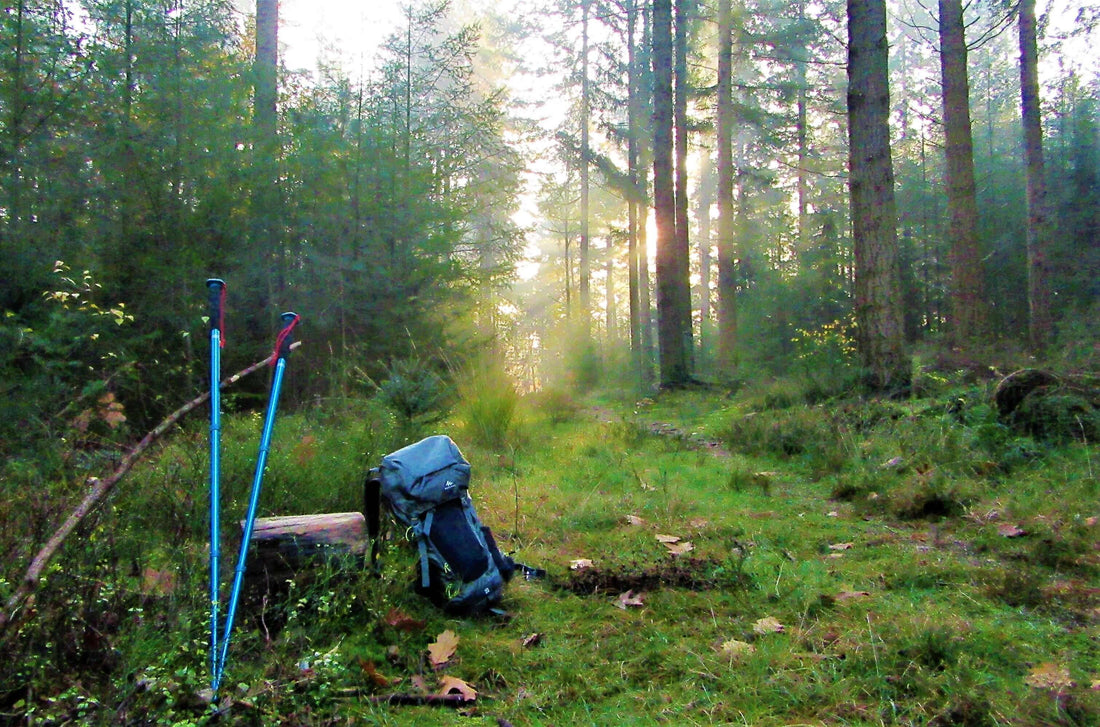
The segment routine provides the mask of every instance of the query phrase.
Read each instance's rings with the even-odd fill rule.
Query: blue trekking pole
[[[206,280],[209,296],[210,356],[210,469],[209,477],[210,519],[210,655],[209,659],[212,686],[216,698],[216,681],[218,634],[220,531],[219,515],[220,505],[220,354],[224,341],[222,337],[226,288],[224,281],[214,278]]]
[[[282,313],[284,327],[277,338],[275,350],[272,356],[275,367],[261,438],[259,450],[241,543],[228,606],[213,687],[215,696],[224,672],[232,629],[245,570],[248,550],[256,516],[264,471],[283,377],[291,346],[291,332],[300,317],[292,312]]]

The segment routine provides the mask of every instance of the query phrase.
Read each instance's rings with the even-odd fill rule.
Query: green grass
[[[414,553],[402,547],[387,548],[384,575],[329,570],[303,575],[285,596],[238,620],[226,687],[234,724],[497,724],[500,718],[515,725],[788,724],[1088,725],[1100,722],[1100,614],[1096,446],[1078,443],[1048,445],[999,430],[977,396],[964,412],[950,412],[948,399],[803,405],[790,386],[773,385],[768,396],[686,392],[641,402],[600,401],[615,417],[596,416],[558,394],[549,413],[520,406],[514,415],[482,410],[489,422],[505,423],[489,437],[465,436],[468,419],[432,430],[453,435],[473,465],[472,493],[482,518],[517,559],[549,570],[545,580],[509,584],[505,603],[510,619],[452,619],[411,593]],[[30,711],[43,722],[202,723],[205,712],[194,694],[206,686],[205,435],[199,426],[180,433],[136,471],[81,540],[66,547],[38,598],[39,616],[13,644],[2,685],[7,715]],[[406,436],[379,410],[293,414],[277,423],[263,501],[264,515],[356,509],[362,471]],[[225,431],[226,513],[243,512],[260,423],[252,416],[233,416]],[[481,692],[477,705],[465,710],[371,705],[369,696],[436,686],[441,674],[461,678]],[[455,658],[439,673],[427,666],[426,647],[447,628],[461,639]],[[571,560],[594,560],[591,582],[608,586],[574,593]],[[722,455],[698,447],[691,437],[654,434],[653,422],[726,444]],[[623,583],[646,583],[641,606],[617,607]],[[691,553],[673,556],[655,535],[676,535],[693,544]],[[152,591],[142,579],[147,569],[172,575],[171,586]],[[424,623],[406,630],[387,623],[394,612]],[[784,626],[771,633],[757,623],[770,617]],[[750,645],[736,654],[725,646],[735,641]],[[685,570],[699,577],[685,588]]]

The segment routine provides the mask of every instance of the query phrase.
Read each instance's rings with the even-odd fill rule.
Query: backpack
[[[383,457],[380,467],[372,469],[368,475],[365,490],[365,508],[372,545],[372,561],[376,560],[379,531],[380,501],[384,502],[396,521],[406,528],[406,538],[415,541],[419,552],[419,590],[451,614],[471,615],[493,609],[502,599],[504,586],[519,566],[499,550],[490,530],[480,522],[468,492],[470,465],[450,437],[436,434]]]

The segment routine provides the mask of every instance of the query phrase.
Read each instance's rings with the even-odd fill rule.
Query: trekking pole
[[[212,688],[216,695],[216,680],[218,637],[220,531],[219,513],[220,509],[220,354],[224,341],[222,337],[226,287],[224,281],[214,278],[205,281],[209,295],[210,355],[210,469],[209,475],[210,573],[209,591],[210,599],[210,646],[209,663]]]
[[[284,327],[278,336],[272,357],[275,367],[261,438],[252,487],[227,611],[213,687],[215,696],[224,672],[233,624],[246,565],[247,554],[254,525],[261,487],[283,376],[291,346],[291,332],[300,317],[292,312],[282,313]]]

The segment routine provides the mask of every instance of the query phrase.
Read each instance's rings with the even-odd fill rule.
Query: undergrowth
[[[820,381],[805,397],[796,381],[725,395],[693,390],[630,402],[601,401],[599,417],[562,390],[522,398],[491,376],[470,376],[452,416],[419,433],[377,401],[287,415],[278,422],[262,496],[262,516],[359,509],[363,471],[414,434],[445,433],[455,438],[473,465],[472,496],[505,551],[550,572],[544,580],[514,579],[506,593],[507,618],[455,619],[412,592],[416,554],[397,539],[386,547],[380,573],[352,565],[319,567],[252,594],[239,617],[222,694],[233,724],[752,724],[1086,725],[1100,723],[1100,641],[1097,449],[1091,442],[1042,441],[999,420],[984,385],[926,376],[921,394],[901,401],[820,399]],[[110,501],[67,542],[40,586],[33,616],[3,642],[0,707],[6,721],[40,724],[200,724],[208,722],[206,451],[205,429],[193,421],[134,471]],[[223,553],[233,553],[235,514],[244,512],[260,424],[257,416],[226,416],[223,438]],[[439,691],[446,676],[477,689],[477,703],[458,710],[377,704],[372,697]],[[446,629],[460,639],[453,658],[434,670],[426,649]],[[14,577],[9,565],[0,594],[7,597]],[[700,448],[700,440],[721,441],[722,448]]]

